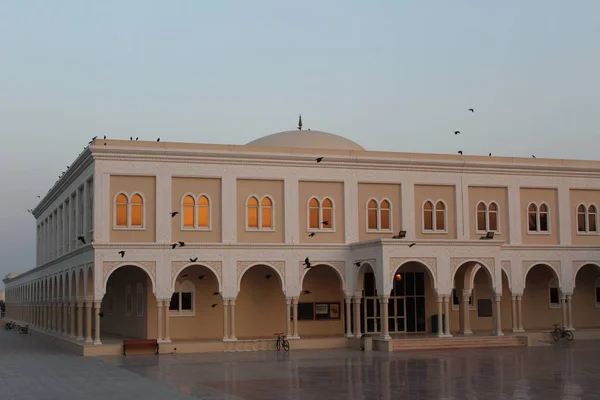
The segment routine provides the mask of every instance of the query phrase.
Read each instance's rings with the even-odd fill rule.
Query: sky
[[[439,153],[489,154],[508,156],[597,159],[600,100],[600,30],[597,26],[600,4],[598,0],[507,0],[500,2],[464,0],[399,1],[395,0],[213,1],[104,0],[100,1],[0,0],[0,169],[0,278],[12,271],[27,271],[35,266],[35,220],[27,211],[50,187],[94,135],[168,141],[243,144],[264,135],[296,128],[298,114],[302,112],[304,127],[343,135],[370,150]]]

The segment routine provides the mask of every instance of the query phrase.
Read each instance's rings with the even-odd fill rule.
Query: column
[[[77,335],[76,339],[79,340],[83,340],[83,301],[78,301],[77,304]]]
[[[456,199],[457,203],[456,210],[456,220],[457,238],[460,240],[465,240],[469,239],[469,229],[470,219],[468,193],[468,185],[463,184],[461,177],[461,182],[457,183],[455,186]]]
[[[292,299],[290,298],[286,298],[286,334],[285,332],[286,337],[290,337],[292,333],[291,328],[291,307]]]
[[[567,326],[569,330],[574,331],[575,329],[573,325],[572,305],[572,295],[567,295],[567,304],[568,320],[568,324]]]
[[[351,313],[351,304],[352,298],[350,297],[345,297],[345,303],[346,311],[345,315],[346,323],[346,337],[349,338],[353,336],[352,332],[352,328],[351,324],[352,320]]]
[[[357,296],[353,298],[354,308],[354,334],[357,339],[360,339],[362,335],[361,332],[360,308],[361,302],[361,298]]]
[[[298,195],[299,185],[297,176],[287,176],[284,181],[284,195],[285,207],[284,209],[286,222],[284,227],[285,231],[285,243],[300,243],[299,232],[300,234],[299,223],[300,219],[298,214],[299,206],[298,204],[299,194]]]
[[[70,325],[69,336],[72,337],[77,337],[76,330],[76,322],[77,318],[76,311],[77,304],[75,300],[70,301],[70,308],[71,312],[70,319]]]
[[[508,189],[509,227],[509,240],[510,244],[521,244],[522,240],[521,228],[521,224],[527,222],[522,222],[522,217],[520,197],[520,187],[517,185],[509,185]]]
[[[229,315],[228,316],[229,304],[229,300],[227,299],[223,299],[223,341],[228,341],[229,339],[228,321]]]
[[[163,341],[163,300],[157,300],[157,340],[159,343]]]
[[[438,313],[437,317],[438,321],[438,329],[437,336],[440,337],[444,337],[443,317],[443,297],[441,296],[437,296]]]
[[[517,295],[517,301],[518,321],[518,332],[524,332],[523,324],[523,320],[522,301],[522,295]]]
[[[401,198],[405,200],[401,207],[401,217],[402,229],[406,230],[406,234],[405,241],[413,241],[415,238],[416,221],[415,218],[414,201],[410,200],[414,198],[414,182],[409,182],[403,181],[401,185]],[[398,235],[397,231],[395,234]]]
[[[170,299],[168,300],[164,300],[164,305],[163,307],[165,324],[164,337],[163,341],[167,343],[171,343],[170,334],[170,326],[169,307]]]
[[[101,301],[95,301],[94,304],[95,326],[95,334],[93,344],[96,345],[101,345],[102,343],[100,339],[100,334],[101,330],[100,323],[100,317]]]
[[[85,343],[89,343],[93,342],[92,335],[92,304],[91,302],[86,300],[85,304],[86,312],[86,328]]]
[[[169,213],[180,209],[180,204],[175,205],[176,208],[173,207],[171,200],[172,184],[170,172],[166,169],[160,169],[156,176],[156,241],[160,243],[171,243],[171,239],[172,219]],[[175,218],[183,218],[183,215],[180,215]]]
[[[345,234],[345,243],[352,243],[358,241],[359,225],[359,217],[358,192],[358,182],[353,170],[349,176],[344,179],[344,212]]]
[[[62,334],[62,309],[63,309],[61,300],[60,300],[55,303],[55,305],[57,317],[56,331],[60,334]]]
[[[298,324],[298,297],[293,297],[293,321],[294,325],[293,329],[294,331],[293,338],[295,339],[299,339]]]
[[[222,214],[222,221],[221,226],[222,242],[225,243],[235,243],[237,240],[237,209],[236,200],[237,196],[236,177],[230,173],[223,176],[221,181],[222,201],[222,209],[228,211]]]
[[[561,299],[561,305],[562,321],[562,325],[563,327],[567,327],[568,322],[567,319],[567,312],[566,295],[562,294],[560,295]]]
[[[230,340],[234,341],[238,341],[237,340],[235,333],[235,299],[230,299]]]
[[[511,311],[512,327],[512,331],[514,332],[518,332],[517,310],[517,300],[516,302],[517,296],[513,295],[511,297]]]
[[[80,210],[80,205],[79,201],[80,193],[79,188],[76,188],[75,191],[74,202],[75,200],[75,214],[74,227],[75,231],[73,236],[75,239],[74,249],[78,248],[82,246],[82,243],[78,240],[76,240],[78,235],[80,235],[81,227],[81,221],[79,220]]]
[[[497,294],[493,294],[494,308],[493,313],[495,330],[494,334],[497,336],[503,336],[501,320],[501,296]]]
[[[444,335],[447,337],[451,337],[450,330],[450,305],[449,307],[450,301],[450,296],[446,295],[445,297],[444,295],[444,302],[445,314],[444,312],[446,322]]]
[[[63,335],[68,335],[68,310],[69,304],[67,300],[64,300],[63,303],[63,325],[62,332],[63,330]]]
[[[384,340],[391,340],[391,336],[389,334],[389,329],[388,310],[389,296],[382,296],[380,299],[381,318],[381,322],[382,330],[381,335]]]
[[[570,191],[568,186],[561,183],[558,188],[557,192],[558,198],[558,217],[559,239],[560,245],[571,245],[572,240],[571,229],[571,221],[573,217],[571,214],[570,205]]]
[[[470,327],[470,307],[469,300],[471,296],[471,290],[462,290],[461,309],[462,314],[463,312],[463,334],[472,334]]]

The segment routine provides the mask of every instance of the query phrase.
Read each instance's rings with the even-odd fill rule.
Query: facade
[[[83,343],[101,344],[105,338],[121,337],[157,339],[161,342],[191,341],[229,341],[272,337],[274,332],[285,332],[290,338],[355,337],[369,332],[386,341],[395,336],[436,331],[441,337],[478,332],[502,333],[547,330],[555,323],[577,329],[600,328],[600,237],[598,214],[600,203],[600,162],[564,160],[418,154],[367,151],[348,139],[323,132],[298,130],[269,135],[242,146],[110,140],[95,139],[34,209],[37,227],[37,266],[5,281],[8,317]]]

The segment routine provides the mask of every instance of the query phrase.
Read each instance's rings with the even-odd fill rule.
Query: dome
[[[320,131],[310,130],[294,130],[276,133],[265,136],[250,142],[245,145],[250,146],[273,147],[315,148],[324,149],[353,150],[364,151],[365,149],[355,142],[338,135]]]

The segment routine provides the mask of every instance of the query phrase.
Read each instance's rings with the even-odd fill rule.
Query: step
[[[447,338],[435,338],[413,339],[396,339],[392,341],[392,351],[413,350],[438,349],[478,348],[503,347],[521,347],[526,345],[517,337],[503,337],[469,337]]]

